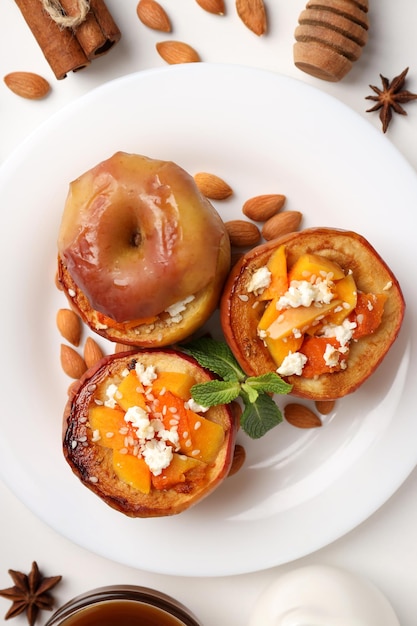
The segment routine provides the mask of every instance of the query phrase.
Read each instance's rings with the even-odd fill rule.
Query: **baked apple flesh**
[[[232,414],[227,406],[205,409],[194,402],[190,394],[191,387],[198,382],[210,380],[210,375],[188,356],[172,351],[143,352],[107,357],[97,367],[96,372],[89,372],[67,408],[64,423],[64,453],[74,472],[94,491],[110,504],[131,516],[145,516],[167,515],[179,512],[210,492],[227,475],[232,460],[236,428]],[[86,445],[82,448],[72,442],[80,440],[75,434],[79,428],[83,428]],[[101,474],[107,466],[106,477]]]
[[[258,375],[274,369],[293,385],[293,394],[306,397],[334,399],[354,390],[373,372],[398,334],[403,319],[405,304],[398,283],[390,270],[369,243],[356,233],[322,228],[294,233],[263,245],[249,252],[233,269],[226,285],[221,305],[221,317],[224,334],[237,359],[249,375]],[[248,329],[245,339],[242,324]]]
[[[208,286],[215,277],[219,254],[225,236],[224,225],[209,201],[199,192],[192,177],[180,167],[172,162],[152,159],[144,156],[119,152],[82,175],[71,183],[63,214],[58,241],[59,254],[76,284],[84,293],[93,309],[118,322],[153,318]]]

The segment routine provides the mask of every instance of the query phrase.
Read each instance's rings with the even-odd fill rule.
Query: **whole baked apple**
[[[315,400],[336,399],[355,391],[375,370],[387,353],[399,333],[405,310],[405,302],[398,282],[391,270],[368,241],[357,233],[329,228],[313,228],[289,234],[252,249],[233,268],[226,283],[221,302],[221,321],[224,335],[237,360],[248,375],[260,375],[275,370],[290,384],[294,395]]]
[[[106,357],[87,372],[73,389],[64,412],[63,429],[63,449],[66,460],[81,482],[110,506],[130,517],[153,517],[177,514],[195,504],[218,487],[228,474],[233,458],[237,423],[230,405],[219,405],[206,410],[191,400],[190,389],[194,384],[208,381],[213,377],[192,358],[179,352],[159,349],[151,351],[131,351]]]
[[[212,205],[199,191],[192,177],[174,162],[153,159],[139,155],[119,152],[83,174],[71,183],[62,218],[58,240],[58,278],[72,305],[92,329],[110,339],[140,346],[166,345],[189,335],[206,321],[216,307],[225,278],[230,268],[230,242],[222,220]]]

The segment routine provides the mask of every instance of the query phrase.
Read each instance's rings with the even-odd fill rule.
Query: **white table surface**
[[[299,14],[304,8],[305,0],[267,0],[270,30],[267,36],[258,38],[244,27],[236,15],[233,0],[226,0],[227,13],[225,17],[212,16],[201,9],[194,0],[160,0],[172,19],[174,30],[170,35],[148,30],[136,17],[136,0],[108,0],[107,5],[122,32],[122,40],[107,56],[95,60],[90,67],[61,81],[55,79],[13,0],[2,0],[0,4],[0,23],[3,27],[0,42],[0,76],[19,70],[38,72],[52,84],[52,93],[42,101],[24,100],[11,93],[2,82],[0,86],[0,164],[41,123],[68,103],[108,80],[133,72],[166,65],[155,50],[155,43],[164,39],[176,39],[188,42],[198,50],[203,61],[234,63],[266,69],[297,78],[340,99],[376,127],[380,129],[379,115],[364,112],[371,105],[363,98],[371,93],[369,84],[380,84],[379,73],[391,79],[409,65],[407,88],[417,93],[417,4],[413,1],[370,0],[370,38],[361,58],[342,81],[334,84],[321,81],[301,72],[294,66],[292,55],[293,35]],[[0,589],[11,585],[8,568],[29,572],[33,559],[49,575],[62,574],[63,581],[56,590],[57,603],[61,604],[76,594],[101,585],[125,583],[151,586],[174,596],[189,606],[206,626],[243,626],[260,593],[281,573],[309,564],[326,564],[340,567],[370,579],[388,598],[402,626],[415,626],[417,613],[417,470],[413,471],[397,492],[371,517],[347,535],[317,552],[295,562],[261,572],[221,578],[188,578],[154,574],[126,567],[93,554],[68,541],[35,517],[4,484],[0,483],[1,513],[0,558]],[[408,116],[395,116],[386,136],[386,141],[394,144],[417,169],[417,101],[406,105]],[[11,604],[0,597],[0,620]],[[24,616],[12,620],[16,626],[27,623]],[[44,623],[50,613],[43,612],[38,623]]]

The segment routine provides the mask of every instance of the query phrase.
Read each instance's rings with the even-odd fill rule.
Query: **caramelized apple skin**
[[[119,322],[151,317],[158,315],[172,305],[204,289],[216,276],[220,251],[229,245],[223,222],[207,199],[200,194],[192,177],[174,163],[152,159],[143,156],[119,152],[82,175],[71,183],[59,232],[58,247],[60,258],[76,283],[86,296],[92,308]]]

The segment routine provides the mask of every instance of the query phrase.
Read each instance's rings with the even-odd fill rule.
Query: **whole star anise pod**
[[[27,575],[17,571],[9,569],[8,572],[14,582],[14,586],[6,589],[0,590],[0,596],[8,599],[12,601],[12,605],[5,616],[5,620],[15,617],[24,612],[26,612],[29,625],[34,626],[40,610],[52,610],[54,604],[54,600],[49,591],[61,580],[62,576],[43,577],[39,571],[37,563],[33,561],[31,572]]]
[[[392,111],[404,115],[408,114],[401,105],[417,98],[417,95],[403,89],[407,73],[409,68],[407,67],[404,71],[390,82],[387,78],[380,74],[383,88],[382,90],[375,86],[369,85],[377,95],[371,95],[364,98],[378,103],[365,112],[371,112],[380,110],[379,116],[382,123],[384,133],[386,132],[392,118]]]

